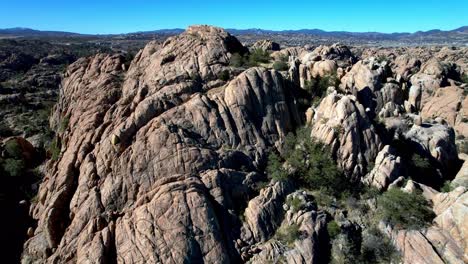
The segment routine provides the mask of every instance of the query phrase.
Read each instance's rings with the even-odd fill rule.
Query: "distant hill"
[[[267,38],[275,39],[283,42],[289,37],[296,39],[307,41],[317,39],[321,39],[327,41],[333,41],[356,44],[377,43],[415,44],[441,44],[468,45],[468,26],[464,26],[456,29],[445,31],[437,29],[426,31],[420,31],[413,33],[390,33],[368,32],[327,31],[316,29],[283,30],[281,31],[269,30],[253,28],[249,29],[236,29],[230,28],[225,29],[232,34],[240,37],[247,41],[256,39]],[[180,34],[185,29],[178,28],[117,34],[102,34],[96,35],[82,34],[70,32],[52,31],[43,31],[26,28],[11,28],[7,29],[0,29],[0,37],[12,37],[35,38],[45,37],[50,38],[56,37],[65,38],[78,38],[83,37],[90,38],[104,38],[137,39],[141,40],[148,39],[153,39],[157,36],[168,36]],[[299,45],[304,41],[295,41]]]

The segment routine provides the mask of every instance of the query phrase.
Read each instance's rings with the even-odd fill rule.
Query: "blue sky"
[[[0,28],[19,27],[27,27],[44,30],[55,30],[85,33],[120,33],[169,28],[184,28],[192,24],[207,24],[230,28],[258,28],[279,30],[288,29],[317,28],[329,31],[343,30],[348,31],[411,32],[438,28],[446,30],[468,25],[468,0],[318,0],[298,1],[292,0],[284,1],[243,0],[173,1],[115,0],[0,0]]]

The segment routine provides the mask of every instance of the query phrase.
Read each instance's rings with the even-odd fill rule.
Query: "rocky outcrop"
[[[451,183],[451,186],[455,188],[455,187],[462,186],[468,189],[468,163],[466,162],[468,159],[468,155],[461,153],[460,152],[459,157],[463,162],[463,164],[461,168]]]
[[[344,91],[350,92],[356,95],[359,92],[365,89],[370,89],[371,92],[374,92],[380,89],[383,82],[385,82],[387,77],[390,77],[390,69],[386,61],[379,62],[374,58],[370,58],[368,59],[362,60],[353,65],[352,69],[341,79],[340,89]]]
[[[236,225],[232,217],[242,202],[236,194],[218,193],[224,188],[217,179],[238,177],[236,190],[247,193],[252,189],[246,173],[226,170],[241,168],[251,172],[264,163],[266,149],[281,141],[283,136],[293,128],[298,116],[285,84],[279,73],[261,68],[252,68],[236,77],[228,84],[217,80],[218,73],[228,69],[230,55],[245,50],[237,40],[221,29],[203,26],[195,26],[161,44],[151,43],[138,53],[126,72],[122,66],[122,60],[120,56],[101,55],[79,60],[68,68],[53,120],[66,120],[63,131],[58,135],[63,147],[58,162],[50,162],[46,177],[40,188],[38,203],[32,209],[34,218],[38,219],[38,225],[25,247],[22,260],[36,262],[142,262],[180,263],[187,259],[212,263],[226,263],[239,257],[232,240],[225,237],[225,232]]]
[[[266,51],[279,51],[280,49],[280,45],[277,43],[271,40],[259,40],[252,45],[252,50],[259,49]]]
[[[312,201],[312,198],[304,192],[300,191],[296,191],[288,196],[287,200],[294,199],[300,201],[300,208],[289,207],[285,204],[286,211],[285,216],[280,228],[277,232],[285,232],[280,229],[293,226],[297,226],[299,235],[290,245],[287,241],[281,241],[281,237],[274,238],[262,244],[256,246],[257,253],[252,256],[248,263],[265,263],[277,261],[281,261],[285,263],[323,263],[327,256],[323,249],[326,248],[327,236],[326,226],[327,220],[327,215],[323,212],[317,211],[316,206]]]
[[[424,105],[421,111],[421,116],[425,119],[429,119],[442,118],[460,134],[468,137],[468,131],[466,123],[465,116],[468,112],[467,103],[466,105],[465,100],[463,97],[464,90],[456,86],[452,86],[448,87],[444,87],[437,90],[434,94]]]
[[[404,137],[413,143],[417,151],[421,153],[426,153],[423,155],[428,155],[438,162],[444,172],[453,173],[457,171],[459,166],[459,162],[456,145],[455,144],[455,134],[453,129],[446,125],[438,123],[424,123],[422,126],[418,125],[413,125],[410,130],[405,133]]]
[[[293,187],[290,182],[281,182],[272,183],[270,186],[261,190],[260,194],[249,202],[244,214],[245,218],[245,222],[241,231],[241,236],[242,240],[251,244],[258,242],[264,242],[270,239],[280,225],[283,217],[281,213],[282,208],[288,194],[293,191]]]
[[[374,168],[363,178],[363,182],[367,184],[375,187],[380,190],[387,188],[391,183],[399,177],[402,169],[401,159],[396,153],[395,149],[388,145],[380,151],[376,158]]]
[[[331,149],[334,158],[335,156],[339,167],[342,168],[347,176],[357,179],[365,175],[368,169],[368,164],[373,161],[382,147],[381,141],[365,112],[364,108],[357,100],[354,96],[338,94],[334,92],[325,97],[307,121],[311,128],[311,136],[316,139],[322,142]]]
[[[409,181],[405,189],[412,189],[417,188],[423,190],[423,194],[433,205],[433,209],[436,216],[432,225],[427,230],[417,231],[416,230],[410,231],[405,230],[395,231],[387,227],[386,231],[392,236],[397,246],[401,252],[405,263],[463,263],[468,260],[466,238],[468,227],[466,222],[467,202],[468,197],[466,189],[462,187],[456,189],[449,193],[440,193],[429,187]]]

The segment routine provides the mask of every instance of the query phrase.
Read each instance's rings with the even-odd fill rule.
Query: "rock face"
[[[22,261],[42,262],[150,262],[179,263],[189,259],[196,262],[226,263],[239,257],[232,240],[224,238],[223,233],[234,227],[231,217],[242,201],[218,192],[223,188],[216,179],[239,177],[235,182],[242,185],[247,176],[241,172],[226,172],[231,167],[253,169],[265,160],[265,150],[276,143],[291,129],[298,116],[280,73],[260,68],[249,69],[226,84],[217,80],[218,74],[227,69],[230,55],[245,50],[237,40],[221,29],[196,25],[180,35],[169,39],[161,45],[150,43],[136,56],[127,72],[123,70],[121,56],[100,55],[80,60],[68,68],[53,120],[69,120],[59,137],[63,146],[58,162],[50,162],[45,181],[40,186],[38,203],[32,208],[33,216],[39,221],[33,237],[26,242]],[[247,184],[238,190],[250,189]]]
[[[401,165],[402,166],[400,157],[396,153],[395,149],[388,145],[380,151],[376,158],[374,167],[369,173],[363,180],[366,184],[373,186],[381,190],[386,188],[395,180],[400,176]]]
[[[287,199],[298,199],[301,203],[299,208],[288,208],[285,203],[287,210],[279,232],[281,232],[281,228],[286,228],[293,225],[298,227],[299,236],[289,246],[286,241],[281,241],[281,239],[271,239],[267,242],[258,244],[255,249],[256,253],[249,259],[249,263],[264,263],[273,262],[281,260],[285,263],[323,263],[326,257],[326,252],[322,249],[326,248],[327,236],[326,228],[327,218],[325,213],[317,210],[310,196],[300,191],[297,191],[287,196]],[[263,219],[268,221],[268,218]]]
[[[338,165],[342,168],[347,176],[358,179],[366,174],[368,163],[373,162],[379,151],[382,147],[381,141],[370,122],[366,114],[363,106],[358,102],[354,96],[348,95],[340,95],[335,92],[328,95],[323,100],[317,108],[312,119],[306,121],[310,124],[312,129],[311,136],[329,146],[334,157],[336,157]]]
[[[421,126],[415,125],[405,134],[405,138],[414,143],[417,149],[421,152],[428,153],[432,158],[436,160],[444,171],[453,173],[457,171],[459,165],[459,161],[455,141],[455,134],[453,129],[447,125],[436,123],[431,124],[425,123]]]
[[[341,79],[341,83],[340,88],[344,91],[348,91],[356,95],[356,93],[365,89],[369,89],[373,92],[381,88],[380,85],[386,78],[390,76],[390,70],[388,66],[386,61],[380,62],[373,58],[370,58],[357,62],[347,74]]]
[[[387,230],[392,236],[397,246],[402,252],[404,263],[464,263],[468,260],[466,238],[468,227],[466,218],[468,195],[467,191],[463,186],[458,188],[449,193],[440,193],[429,187],[420,184],[416,184],[410,181],[408,184],[423,190],[423,194],[433,205],[434,213],[437,215],[432,224],[427,230],[419,231],[408,231],[404,230],[398,231]]]
[[[266,51],[279,51],[280,49],[280,45],[277,43],[270,40],[262,40],[255,42],[252,46],[252,50],[259,49]]]

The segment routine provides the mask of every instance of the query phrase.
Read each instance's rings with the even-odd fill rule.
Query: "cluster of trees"
[[[242,55],[238,53],[234,53],[231,58],[230,61],[230,65],[234,67],[255,67],[261,65],[259,64],[268,63],[271,61],[270,53],[269,52],[262,49],[255,49],[249,53]]]
[[[337,243],[341,245],[349,243],[351,247],[358,247],[353,254],[346,253],[343,248],[337,254],[345,259],[351,259],[364,263],[378,263],[387,262],[398,259],[399,254],[388,238],[377,229],[378,223],[382,221],[396,229],[419,230],[427,227],[435,216],[427,200],[418,192],[405,192],[398,188],[394,188],[381,193],[375,189],[365,186],[360,183],[348,180],[337,166],[328,148],[321,143],[316,141],[312,138],[310,128],[301,128],[293,134],[291,132],[286,138],[281,153],[274,152],[269,155],[266,171],[271,178],[278,181],[287,180],[293,181],[297,186],[313,193],[317,202],[323,209],[336,208],[344,208],[348,211],[356,210],[366,219],[368,228],[362,235],[362,242],[355,246],[349,241],[345,243],[341,240],[345,236],[338,223],[332,220],[328,223],[327,228],[332,245]],[[295,239],[299,239],[300,235],[294,227],[288,227],[277,231],[277,238],[290,244]],[[287,203],[292,210],[297,211],[301,207],[300,202],[290,198]],[[414,157],[415,167],[427,167],[427,161],[419,157]],[[377,210],[370,210],[366,200],[373,200],[377,206]]]

